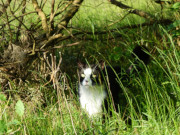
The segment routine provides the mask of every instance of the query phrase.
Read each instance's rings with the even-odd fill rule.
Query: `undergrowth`
[[[76,41],[81,40],[81,45],[69,48],[64,48],[60,50],[62,54],[61,72],[59,75],[58,82],[59,90],[51,83],[47,83],[49,79],[46,80],[38,71],[33,71],[31,72],[41,79],[37,82],[36,81],[28,82],[24,82],[17,86],[12,82],[10,80],[10,88],[5,91],[0,90],[0,134],[75,134],[144,134],[142,135],[151,134],[158,135],[180,134],[180,82],[180,52],[177,40],[178,35],[175,27],[178,25],[169,25],[168,27],[154,24],[153,26],[138,27],[134,29],[118,29],[114,32],[111,31],[104,34],[97,35],[97,34],[88,35],[86,38],[91,40],[84,40],[80,37],[77,37]],[[78,76],[77,78],[76,71],[77,57],[82,60],[87,60],[91,63],[102,59],[113,65],[118,65],[125,69],[132,63],[130,53],[135,45],[145,45],[150,49],[151,61],[148,66],[142,65],[144,68],[144,72],[132,77],[130,81],[126,83],[122,83],[121,86],[126,93],[129,104],[127,110],[128,114],[132,121],[132,126],[127,125],[122,118],[124,115],[122,112],[118,113],[114,112],[111,117],[106,114],[106,120],[104,123],[101,118],[90,119],[84,111],[80,107],[77,92],[78,91],[77,84]],[[93,11],[89,13],[86,4],[90,5],[91,1],[87,1],[82,7],[79,13],[73,19],[71,25],[77,28],[93,31],[92,33],[98,30],[102,30],[109,24],[108,19],[114,18],[112,14],[119,18],[116,8],[112,6],[108,9],[106,2],[104,2],[108,10],[110,10],[109,15],[103,14],[97,10],[103,9],[102,5],[95,5],[101,8],[93,8]],[[122,26],[132,21],[131,19],[123,20]],[[112,26],[112,28],[116,28],[120,22],[119,22]],[[63,43],[65,44],[75,42],[70,40]],[[139,20],[137,23],[143,22],[145,20]],[[153,11],[155,12],[159,15],[159,11]],[[175,20],[179,19],[177,16]],[[114,14],[115,10],[117,14]],[[139,19],[135,17],[137,21]]]

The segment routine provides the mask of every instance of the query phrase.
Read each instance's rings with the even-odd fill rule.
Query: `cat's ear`
[[[102,60],[99,61],[99,66],[101,69],[102,71],[105,67],[105,62]]]
[[[79,69],[83,69],[84,65],[83,63],[79,62],[78,63],[78,67]]]
[[[103,70],[105,66],[105,62],[101,60],[102,61],[97,62],[99,63],[97,64],[92,68],[96,69],[94,68],[100,68],[98,69]]]

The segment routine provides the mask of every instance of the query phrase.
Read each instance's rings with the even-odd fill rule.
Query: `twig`
[[[19,16],[17,16],[17,18],[21,18],[22,17],[33,13],[37,13],[37,11],[33,11],[31,12],[25,13]],[[8,23],[10,23],[14,21],[15,19],[14,17],[12,20],[8,20]],[[5,24],[1,24],[0,26],[3,26]]]
[[[104,27],[106,27],[106,28],[119,22],[123,20],[126,16],[130,14],[131,13],[128,13],[125,15],[120,19]]]
[[[67,9],[70,5],[71,3],[72,5],[72,1],[70,1],[65,5],[66,6],[57,13],[55,12],[54,16],[58,16],[59,15]],[[60,2],[58,6],[56,9],[57,12],[57,8],[58,10],[60,8],[60,4],[61,4]]]
[[[42,8],[40,9],[43,9],[47,1],[48,0],[41,0],[43,1],[41,2],[45,1],[43,2],[45,3],[42,3],[40,7]]]
[[[109,0],[108,1],[112,3],[110,4],[113,4],[123,9],[128,9],[128,12],[131,13],[138,15],[147,19],[151,21],[150,22],[154,21],[155,17],[154,17],[150,14],[141,10],[135,9],[124,4],[119,1],[113,0]]]
[[[1,5],[0,3],[0,7],[1,6],[5,8],[7,8],[11,2],[11,0],[7,0],[5,4],[3,1]],[[3,4],[3,5],[2,6],[2,4]]]
[[[71,44],[65,45],[57,46],[53,47],[57,49],[65,47],[70,47],[75,46],[80,44],[82,42],[76,42]]]
[[[55,0],[52,0],[51,4],[51,8],[50,21],[51,19],[50,24],[49,33],[50,35],[51,30],[54,29],[54,20],[53,22],[54,16],[54,12]]]
[[[19,4],[18,4],[15,2],[14,1],[13,12],[16,13],[18,11],[23,4],[24,2],[24,0],[21,0],[23,1]],[[15,9],[14,9],[17,4],[19,6]]]
[[[39,49],[42,49],[47,46],[56,39],[57,39],[63,36],[62,34],[56,34],[58,35],[54,35],[50,37],[49,37],[48,41]]]
[[[64,27],[67,27],[67,25],[72,17],[75,15],[78,10],[80,6],[83,1],[84,0],[74,0],[72,4],[68,6],[70,7],[68,8],[66,13],[62,18],[60,21],[60,24],[59,22],[58,27],[60,31],[64,29]]]
[[[62,28],[67,31],[67,34],[68,32],[70,36],[73,37],[74,37],[72,33],[65,27],[62,25]]]
[[[20,20],[17,32],[16,37],[16,41],[18,41],[18,38],[20,34],[20,30],[22,25],[23,19],[25,17],[22,16],[20,19]],[[25,13],[26,5],[26,0],[23,0],[22,5],[23,6],[22,13],[23,14]],[[17,18],[17,17],[16,16],[16,18]]]
[[[65,85],[65,76],[64,78],[64,85],[63,92],[63,96],[65,100],[66,105],[70,116],[72,125],[75,135],[77,135],[77,134],[74,124],[71,112],[67,101],[66,97],[64,93]]]
[[[130,25],[120,27],[115,29],[106,30],[102,31],[97,31],[93,32],[85,31],[81,29],[78,29],[74,27],[69,27],[67,28],[72,28],[77,30],[81,32],[78,32],[72,35],[76,36],[74,35],[87,34],[107,34],[107,32],[114,32],[118,30],[127,29],[131,28],[131,29],[140,27],[144,26],[148,26],[153,25],[156,23],[157,24],[161,24],[168,25],[172,23],[174,21],[166,19],[165,19],[160,21],[155,21],[148,23],[150,22],[146,22],[141,24],[136,24],[132,25],[128,26]],[[113,24],[117,23],[115,22],[116,23],[111,23]],[[105,27],[107,27],[106,25]]]
[[[51,25],[51,22],[55,19],[53,18],[59,15],[63,12],[68,8],[71,3],[72,5],[72,1],[69,1],[65,6],[63,9],[60,9],[62,10],[57,13],[57,11],[63,4],[63,3],[61,0],[58,5],[51,18],[50,19],[50,15],[47,15],[47,19]],[[39,25],[39,24],[40,21],[36,23],[38,24],[35,26],[37,30],[38,29],[42,27]],[[59,32],[57,29],[57,34]],[[55,33],[55,32],[54,31],[54,33]]]
[[[7,134],[12,135],[13,135],[17,132],[20,131],[21,127],[18,128],[18,129]]]
[[[7,14],[6,7],[7,9],[7,5],[9,5],[10,1],[7,1],[7,2],[6,6],[3,1],[4,0],[1,0],[1,1],[3,5],[2,9],[5,14],[6,20],[8,26],[10,37],[10,46],[12,42],[12,35],[13,37],[12,32],[10,27],[10,23],[8,22],[9,18]],[[12,47],[12,46],[11,45],[11,47]]]
[[[61,123],[64,135],[65,134],[66,134],[64,127],[63,118],[61,106],[60,104],[62,103],[62,99],[63,99],[60,91],[60,87],[59,89],[58,87],[57,92],[58,102],[59,108],[59,112],[61,116]],[[57,86],[59,87],[59,85]]]
[[[28,30],[29,30],[25,24],[15,16],[15,15],[12,11],[10,5],[9,8],[10,6],[10,11],[12,15],[15,19],[19,21],[19,23],[25,27],[27,31]]]
[[[46,58],[44,54],[44,58],[48,67],[51,71],[51,77],[50,81],[49,81],[45,84],[44,85],[44,86],[48,84],[52,81],[53,83],[54,89],[58,90],[57,91],[58,102],[59,108],[59,112],[61,116],[61,121],[63,132],[65,135],[66,133],[66,132],[64,128],[63,118],[61,104],[63,104],[63,96],[61,92],[61,88],[60,86],[57,72],[61,71],[60,70],[60,65],[62,61],[61,53],[59,53],[59,56],[60,58],[57,66],[56,61],[56,56],[54,56],[51,54],[50,53],[51,59],[51,65],[47,57]]]
[[[43,85],[45,86],[51,82],[52,80],[54,88],[54,89],[57,88],[57,83],[56,82],[58,79],[57,74],[60,70],[60,65],[62,61],[61,53],[59,53],[60,58],[57,66],[56,63],[56,56],[54,56],[51,54],[50,53],[51,61],[51,65],[50,63],[48,59],[49,58],[44,58],[48,66],[51,71],[51,77],[49,81],[45,84]]]

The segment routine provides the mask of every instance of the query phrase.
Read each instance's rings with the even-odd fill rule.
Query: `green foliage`
[[[176,37],[180,36],[180,30],[179,29],[175,29],[180,26],[180,20],[177,20],[175,21],[171,24],[168,26],[168,31],[172,33],[172,36]]]
[[[0,101],[6,101],[6,96],[4,94],[0,94]]]
[[[179,26],[180,26],[180,20],[177,20],[175,21],[171,24],[169,25],[168,30],[171,30]]]
[[[2,120],[0,120],[0,134],[3,134],[7,131],[6,122]]]
[[[13,125],[11,126],[20,125],[21,125],[21,122],[16,119],[12,120],[12,121],[7,123],[8,127],[9,126]]]
[[[18,100],[17,104],[16,102],[15,110],[18,115],[18,116],[22,117],[24,114],[24,110],[25,110],[23,102],[20,100]]]
[[[115,47],[114,46],[113,51],[110,55],[110,57],[112,60],[113,61],[119,61],[121,57],[122,48],[120,47]]]
[[[44,88],[45,80],[42,80],[37,84],[43,86],[35,89],[43,91],[45,100],[45,105],[35,105],[29,101],[18,100],[16,104],[10,95],[6,100],[5,94],[0,94],[0,134],[70,134],[83,134],[128,134],[158,135],[180,134],[179,130],[180,124],[180,111],[179,107],[180,95],[180,89],[179,85],[180,79],[180,69],[179,65],[180,55],[178,46],[174,41],[179,34],[179,31],[175,29],[180,25],[178,18],[173,19],[175,20],[167,29],[162,26],[156,26],[156,23],[152,26],[138,27],[135,29],[130,28],[117,30],[100,35],[94,33],[98,30],[108,30],[106,26],[110,23],[120,19],[125,12],[107,3],[109,1],[98,0],[95,7],[94,5],[94,1],[89,0],[84,2],[80,11],[72,20],[72,25],[83,30],[90,30],[93,34],[91,35],[84,35],[89,41],[80,38],[82,45],[77,46],[60,50],[63,55],[63,60],[61,70],[69,75],[69,84],[65,84],[65,86],[70,86],[70,91],[66,91],[67,96],[60,96],[54,88],[50,84]],[[106,120],[102,125],[102,119],[90,119],[83,110],[80,109],[78,98],[71,91],[77,91],[77,82],[76,69],[77,56],[83,59],[86,59],[92,63],[96,60],[104,59],[112,65],[120,64],[125,69],[130,63],[131,57],[130,52],[134,47],[136,45],[147,44],[151,52],[155,52],[151,56],[151,62],[147,68],[142,64],[144,71],[134,76],[132,75],[130,81],[120,84],[126,95],[129,104],[126,111],[118,113],[114,112],[112,116],[106,115]],[[116,28],[123,25],[139,23],[145,20],[133,15],[128,18],[121,21],[109,28]],[[149,7],[153,8],[153,4],[151,4],[147,8],[144,0],[139,0],[139,4],[135,2],[130,3],[137,8],[150,10]],[[132,126],[129,127],[122,118],[127,112],[132,121]],[[27,97],[37,97],[37,93],[29,89]],[[156,5],[152,11],[159,13],[160,6]],[[173,10],[177,11],[179,4],[177,4],[172,6]],[[26,83],[24,87],[32,88],[33,84]],[[15,89],[16,94],[20,93],[14,84],[12,89]],[[73,39],[72,41],[64,42],[63,44],[73,43],[77,40]],[[40,96],[34,101],[38,101],[42,98]],[[144,7],[140,7],[138,6],[143,3]],[[60,81],[58,82],[61,84],[64,82]],[[64,94],[62,89],[61,94]],[[12,93],[12,90],[8,90]]]
[[[180,2],[176,2],[176,3],[172,5],[171,10],[176,11],[178,11],[180,8]]]
[[[180,2],[176,2],[176,3],[172,5],[170,9],[172,9],[170,10],[174,12],[173,13],[177,16],[172,24],[169,25],[167,29],[169,33],[170,32],[171,32],[173,37],[177,37],[180,36],[180,32],[179,28],[180,24],[180,19],[179,21],[180,18],[179,17],[180,3]]]

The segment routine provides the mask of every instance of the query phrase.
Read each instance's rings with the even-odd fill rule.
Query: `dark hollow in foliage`
[[[134,65],[136,65],[136,69],[138,72],[142,70],[142,67],[140,67],[141,62],[139,61],[141,61],[146,65],[150,62],[150,58],[149,54],[146,53],[149,52],[147,48],[144,46],[136,46],[133,51],[132,54],[132,56],[135,60],[129,67],[126,71],[127,74],[130,74],[130,72],[134,72]]]
[[[129,124],[131,124],[131,120],[129,119],[128,118],[128,114],[129,116],[127,109],[129,105],[127,104],[129,103],[127,100],[126,94],[121,87],[121,82],[126,88],[126,84],[127,82],[130,78],[129,73],[130,75],[130,70],[133,70],[132,75],[133,74],[137,71],[132,69],[134,68],[131,64],[130,68],[128,68],[129,71],[125,73],[119,66],[112,67],[112,68],[108,66],[104,69],[103,68],[102,73],[104,76],[108,76],[110,91],[110,94],[108,94],[108,95],[105,101],[105,108],[110,114],[111,116],[111,111],[108,103],[112,96],[112,99],[114,103],[114,109],[118,112],[120,111],[127,122]],[[145,52],[148,52],[148,50],[146,47],[142,46],[136,46],[133,51],[132,55],[135,59],[134,64],[136,65],[136,69],[139,71],[143,70],[138,66],[141,62],[138,60],[140,60],[146,65],[148,64],[150,60],[150,56]],[[107,90],[106,88],[107,93],[109,93],[108,91]]]
[[[126,109],[128,105],[128,102],[125,93],[121,87],[120,83],[124,81],[125,79],[125,81],[129,80],[129,75],[126,73],[130,73],[130,70],[132,70],[134,66],[130,66],[132,67],[128,68],[128,72],[124,72],[119,65],[114,67],[106,66],[105,68],[104,62],[100,62],[97,66],[91,65],[80,64],[78,65],[81,69],[89,67],[93,69],[94,73],[91,73],[96,75],[96,78],[91,78],[91,79],[96,81],[92,81],[92,86],[96,85],[100,85],[104,84],[105,87],[107,87],[103,90],[105,91],[107,95],[105,99],[104,100],[104,105],[106,110],[103,110],[109,113],[111,116],[112,112],[112,109],[114,108],[116,112],[120,112],[119,111],[124,114],[125,112],[124,118],[125,120],[128,119],[128,114],[126,114]],[[133,57],[137,57],[145,63],[143,64],[148,64],[149,62],[150,57],[144,50],[148,51],[147,48],[141,46],[137,46],[133,51]],[[80,76],[80,83],[81,85],[84,78],[83,78]],[[137,66],[139,62],[139,61],[137,58],[135,62]],[[131,122],[132,121],[128,120],[128,124],[131,124]],[[82,96],[79,91],[79,95],[81,99],[81,95]],[[111,105],[108,103],[113,103],[113,105]],[[81,76],[81,72],[84,70],[78,72],[80,73]],[[108,81],[107,79],[108,77]]]
[[[137,57],[136,56],[141,60],[147,65],[149,63],[150,59],[150,58],[149,54],[146,53],[147,50],[148,53],[148,49],[144,46],[136,46],[133,51],[133,55],[132,53],[133,57]]]

